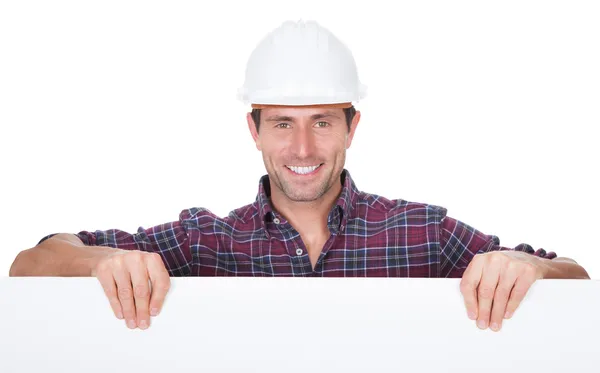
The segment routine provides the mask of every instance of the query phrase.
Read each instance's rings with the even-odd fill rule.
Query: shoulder
[[[209,209],[204,207],[193,207],[185,209],[179,213],[179,221],[184,225],[201,226],[208,224],[212,225],[217,224],[225,224],[229,225],[238,224],[246,224],[252,222],[257,216],[259,212],[256,202],[235,209],[229,212],[229,214],[225,216],[219,216]]]
[[[438,220],[442,220],[447,215],[447,208],[429,203],[415,201],[411,201],[400,198],[393,199],[376,194],[360,191],[357,197],[356,206],[359,211],[365,211],[379,213],[389,216],[403,215],[411,217],[417,217],[432,218]]]

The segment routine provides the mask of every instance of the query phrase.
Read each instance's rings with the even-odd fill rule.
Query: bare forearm
[[[543,278],[552,279],[590,279],[589,275],[585,269],[572,259],[568,258],[559,257],[551,260],[545,259],[541,259],[546,267],[546,274]]]
[[[50,238],[33,248],[21,252],[14,261],[10,269],[9,276],[60,276],[71,277],[92,276],[92,270],[97,262],[102,258],[113,253],[116,249],[108,247],[90,246],[85,246],[76,236],[69,234],[60,234]]]

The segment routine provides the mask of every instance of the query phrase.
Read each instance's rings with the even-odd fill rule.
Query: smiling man
[[[461,288],[468,316],[482,329],[500,330],[503,319],[511,317],[533,283],[544,278],[590,278],[585,270],[573,260],[523,244],[513,248],[501,247],[497,237],[485,234],[462,222],[447,216],[444,207],[384,197],[359,190],[345,166],[345,155],[351,144],[361,115],[353,105],[365,96],[365,88],[359,80],[355,63],[350,50],[328,30],[313,22],[287,22],[271,32],[260,42],[248,61],[245,83],[238,96],[253,108],[246,118],[250,133],[263,158],[267,174],[260,179],[256,201],[231,212],[227,217],[217,217],[206,208],[191,208],[181,212],[178,220],[130,233],[117,229],[54,234],[43,237],[36,247],[20,252],[9,271],[12,276],[94,276],[99,279],[117,317],[126,321],[129,327],[146,329],[150,324],[150,316],[158,315],[170,286],[170,276],[448,277],[462,277]]]

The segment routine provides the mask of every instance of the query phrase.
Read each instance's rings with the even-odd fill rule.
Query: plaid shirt
[[[331,234],[324,247],[313,270],[307,251],[298,232],[271,206],[269,177],[265,175],[260,179],[258,193],[255,202],[230,212],[227,217],[221,218],[204,208],[191,208],[180,212],[178,220],[146,229],[140,227],[135,234],[116,229],[89,231],[82,231],[76,234],[86,245],[108,246],[128,250],[139,250],[160,253],[170,276],[323,276],[346,277],[461,277],[474,255],[496,250],[517,250],[548,259],[556,258],[556,254],[542,249],[535,250],[528,244],[521,244],[512,249],[500,246],[498,237],[484,234],[464,223],[446,216],[446,208],[433,205],[390,199],[358,190],[348,171],[344,170],[341,177],[343,188],[337,202],[329,212],[328,227]]]

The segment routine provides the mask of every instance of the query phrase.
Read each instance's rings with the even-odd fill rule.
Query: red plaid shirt
[[[77,236],[87,245],[107,246],[129,250],[138,250],[160,253],[170,276],[324,276],[347,277],[461,277],[475,254],[498,250],[518,250],[549,259],[555,258],[556,254],[542,249],[534,250],[530,245],[522,243],[513,249],[500,246],[498,237],[485,234],[464,223],[447,216],[445,208],[433,205],[411,202],[399,199],[393,200],[358,190],[348,171],[344,170],[341,177],[343,188],[337,202],[329,212],[328,227],[331,234],[322,251],[313,270],[307,251],[298,232],[272,206],[269,200],[270,188],[268,175],[261,177],[256,201],[233,211],[226,217],[218,217],[206,208],[191,208],[180,212],[178,220],[145,229],[141,226],[135,234],[116,229],[78,232]]]

